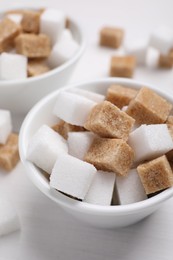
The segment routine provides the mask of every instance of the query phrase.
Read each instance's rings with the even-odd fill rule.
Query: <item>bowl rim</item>
[[[24,79],[6,80],[0,80],[0,88],[5,88],[13,86],[15,84],[22,84],[35,82],[40,80],[44,80],[46,78],[53,76],[53,75],[61,72],[69,67],[78,60],[84,51],[86,47],[86,39],[83,28],[79,22],[77,22],[75,18],[71,18],[70,16],[70,21],[79,35],[80,39],[79,46],[79,48],[71,58],[66,62],[56,68],[54,68],[47,72],[43,74],[39,75],[35,77],[28,77]],[[16,9],[33,8],[34,9],[46,7],[46,8],[50,8],[52,7],[45,3],[34,3],[36,4],[22,3],[20,4],[18,3],[14,4],[7,7],[6,5],[1,7],[0,15],[1,14],[2,14],[6,11],[14,9],[15,10]],[[69,17],[68,14],[67,17]]]
[[[50,101],[57,96],[59,92],[64,89],[58,89],[45,97],[38,102],[30,111],[25,118],[21,127],[19,137],[19,151],[21,160],[26,169],[27,174],[36,187],[44,193],[48,197],[64,208],[67,208],[73,211],[84,212],[88,214],[92,214],[97,215],[101,214],[104,215],[128,215],[133,214],[138,211],[144,210],[147,208],[153,207],[168,199],[173,196],[173,187],[169,188],[162,192],[148,199],[138,202],[130,204],[124,205],[117,205],[107,206],[95,205],[84,202],[77,201],[66,196],[57,191],[50,188],[49,184],[44,181],[43,177],[39,175],[37,171],[37,167],[27,160],[25,156],[26,151],[26,147],[24,147],[25,142],[25,138],[27,131],[28,127],[34,118],[35,114]],[[173,103],[173,97],[170,92],[166,93],[162,92],[157,88],[148,83],[137,81],[132,79],[118,78],[103,78],[94,80],[81,82],[76,84],[72,84],[64,87],[66,91],[72,88],[82,87],[82,85],[104,84],[113,84],[111,83],[120,84],[124,84],[130,87],[138,88],[144,86],[146,86],[154,90],[165,98],[170,102],[171,98]],[[60,198],[62,199],[57,198],[57,193]]]

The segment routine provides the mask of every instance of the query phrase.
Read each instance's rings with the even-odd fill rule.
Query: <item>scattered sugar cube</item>
[[[12,121],[10,111],[6,110],[4,110],[0,109],[0,144],[5,144],[12,130]]]
[[[152,47],[149,47],[147,51],[146,58],[146,66],[152,69],[154,69],[158,68],[158,64],[160,55],[160,52],[156,49]]]
[[[52,45],[54,45],[60,38],[63,30],[65,26],[65,19],[66,21],[65,15],[61,10],[48,8],[41,14],[40,19],[40,32],[44,34],[48,35],[51,40]]]
[[[30,141],[29,142],[27,152],[27,159],[32,162],[37,166],[48,173],[52,173],[51,172],[55,163],[57,159],[60,155],[68,152],[68,147],[66,142],[64,138],[49,127],[46,125],[42,125],[38,130],[32,137]]]
[[[85,97],[97,103],[99,103],[105,100],[105,96],[100,94],[85,90],[77,88],[72,88],[67,90],[70,92],[84,97]]]
[[[132,77],[134,73],[134,70],[136,65],[136,61],[135,57],[131,56],[113,56],[111,59],[110,76],[115,77]]]
[[[63,154],[59,156],[53,168],[50,178],[50,186],[64,193],[79,199],[83,200],[87,193],[95,175],[96,171],[95,167],[92,165],[88,163],[82,161],[72,156]]]
[[[167,54],[169,52],[173,45],[173,33],[171,28],[163,26],[162,26],[158,28],[151,34],[150,39],[150,46],[151,46],[155,48],[163,54]]]
[[[116,175],[115,173],[109,172],[97,171],[93,181],[85,197],[84,201],[92,204],[109,206],[111,203],[112,198],[113,194]]]
[[[11,53],[5,53],[5,52],[0,55],[0,80],[8,80],[23,79],[27,78],[27,58],[23,55]]]
[[[70,132],[68,133],[68,137],[67,141],[69,150],[69,154],[79,159],[83,160],[85,155],[89,149],[92,143],[95,136],[93,133],[84,131],[86,132]]]
[[[1,143],[0,148],[0,167],[8,171],[11,171],[17,164],[19,160],[18,142],[18,135],[14,133],[11,133],[8,138],[6,143],[3,146]]]
[[[173,186],[173,173],[171,169],[171,167],[165,155],[151,161],[145,163],[138,166],[137,169],[138,173],[145,190],[146,194],[151,194],[165,189]]]
[[[129,170],[132,165],[134,158],[134,153],[132,149],[126,142],[121,139],[116,139],[102,138],[96,137],[90,147],[84,158],[84,160],[94,165],[98,170],[109,171],[114,172],[123,176],[127,174]]]
[[[57,97],[57,100],[53,111],[56,116],[70,124],[81,126],[85,126],[84,125],[87,119],[87,117],[92,108],[96,105],[96,103],[88,99],[78,95],[66,92],[67,91],[61,91]]]
[[[85,131],[85,129],[84,128],[80,126],[72,125],[62,120],[60,120],[56,125],[52,126],[52,129],[57,132],[66,139],[68,138],[68,133],[71,132],[78,132]]]
[[[103,137],[120,138],[127,140],[132,127],[134,123],[135,122],[133,118],[128,116],[127,114],[111,103],[107,101],[103,101],[95,106],[91,111],[88,116],[87,120],[84,126],[86,129],[91,131]]]
[[[23,15],[21,14],[10,14],[6,15],[6,17],[14,22],[19,25],[20,25],[21,21],[23,17]]]
[[[104,27],[100,32],[100,45],[103,46],[114,48],[119,48],[122,43],[124,35],[124,31],[120,28],[112,27]]]
[[[131,169],[128,174],[128,175],[124,177],[120,176],[117,176],[116,180],[116,184],[118,195],[120,205],[124,205],[133,203],[141,201],[147,199],[147,197],[145,191],[138,174],[136,170],[137,169]]]
[[[23,16],[21,22],[22,28],[24,32],[31,33],[35,33],[35,34],[39,33],[40,21],[40,12],[29,10],[25,10],[23,14]]]
[[[47,65],[45,59],[30,59],[28,62],[27,69],[27,73],[29,77],[37,76],[47,72],[50,70],[49,66]]]
[[[173,142],[167,126],[166,124],[157,124],[153,125],[142,125],[134,131],[130,133],[128,141],[129,145],[131,146],[135,153],[135,161],[137,162],[145,160],[149,160],[160,156],[164,154],[173,149]]]
[[[11,204],[7,201],[3,199],[0,199],[0,236],[6,235],[13,232],[18,230],[20,229],[20,225],[19,218],[16,212],[16,211]]]
[[[44,58],[49,56],[51,49],[50,44],[50,40],[47,35],[41,34],[38,35],[32,34],[21,33],[15,40],[16,53],[22,54],[30,58]]]
[[[141,65],[145,65],[146,63],[146,58],[148,46],[148,42],[140,40],[136,40],[133,42],[126,43],[125,47],[125,51],[127,55],[130,55],[135,57],[136,59],[137,64]]]
[[[0,53],[5,51],[11,48],[13,45],[15,37],[19,34],[20,31],[20,27],[16,23],[11,20],[7,18],[4,18],[4,19],[0,21]]]
[[[78,49],[79,48],[79,44],[73,39],[69,39],[69,37],[68,36],[63,34],[61,38],[59,40],[53,47],[51,51],[50,55],[48,59],[48,64],[49,62],[50,66],[54,68],[55,67],[59,66],[70,59]]]
[[[114,85],[116,84],[112,85],[108,88],[106,96],[106,100],[107,100],[115,105],[120,108],[124,107],[122,106],[127,106],[132,99],[135,98],[136,95],[138,91],[134,89],[127,87],[126,87],[119,85]]]
[[[136,99],[131,100],[131,101],[126,112],[128,114],[136,120],[136,123],[141,124],[155,124],[164,123],[166,120],[172,108],[172,104],[171,104],[152,90],[146,87],[142,87],[139,91],[135,98]]]
[[[162,68],[164,68],[171,69],[173,66],[173,53],[172,51],[170,52],[169,53],[164,55],[162,54],[161,53],[159,59],[158,63],[158,66]]]

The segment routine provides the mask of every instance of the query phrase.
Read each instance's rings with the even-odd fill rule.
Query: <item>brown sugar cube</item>
[[[132,165],[134,158],[134,153],[132,149],[126,142],[121,139],[114,139],[102,138],[96,137],[93,142],[91,146],[86,154],[83,160],[92,164],[99,170],[108,171],[112,171],[118,174],[123,176],[127,175],[127,174],[129,170]]]
[[[14,22],[7,18],[4,18],[0,23],[0,53],[4,51],[6,51],[13,47],[15,37],[19,34],[21,28]]]
[[[84,126],[86,129],[91,131],[97,134],[102,137],[118,138],[122,138],[126,141],[127,140],[132,127],[133,127],[135,120],[117,107],[108,101],[104,101],[94,106],[94,107],[89,114],[86,122]]]
[[[136,65],[136,61],[135,57],[131,56],[113,56],[111,59],[110,76],[115,77],[132,77],[134,73],[134,70]]]
[[[31,77],[40,75],[49,71],[50,69],[46,63],[44,59],[32,59],[28,61],[27,70],[28,76]]]
[[[173,66],[173,50],[169,50],[171,51],[166,55],[160,54],[158,64],[159,67],[167,69],[171,69]]]
[[[126,111],[127,115],[128,114],[136,120],[136,123],[141,124],[156,124],[163,123],[166,121],[169,114],[172,108],[172,104],[171,104],[152,90],[147,88],[148,87],[144,87],[139,90],[139,91],[135,98],[136,99],[131,100],[131,101]]]
[[[121,46],[123,40],[124,32],[122,29],[113,27],[104,27],[100,32],[100,45],[103,46],[114,48],[116,48],[120,47],[120,44]]]
[[[12,170],[15,167],[19,160],[18,143],[18,135],[13,133],[11,133],[5,145],[0,145],[0,167],[8,171]]]
[[[168,116],[168,117],[166,121],[167,124],[169,124],[173,125],[173,115],[172,115]]]
[[[70,27],[70,18],[67,17],[65,23],[65,28],[69,29]]]
[[[121,109],[123,106],[127,106],[132,99],[134,99],[138,91],[134,89],[126,87],[119,85],[112,85],[108,88],[106,96],[106,100],[107,100],[115,105]]]
[[[68,123],[62,120],[60,121],[56,124],[57,125],[52,126],[52,129],[57,132],[66,139],[68,138],[68,133],[71,132],[78,132],[85,131],[85,129],[84,128],[80,126],[76,126]]]
[[[15,40],[16,52],[20,54],[22,54],[28,57],[29,58],[44,58],[49,56],[51,50],[51,46],[49,37],[43,34],[36,35],[34,34],[20,34]]]
[[[21,21],[21,25],[24,32],[33,33],[38,34],[39,32],[40,15],[40,13],[35,11],[24,11],[22,20]]]
[[[145,190],[146,194],[149,194],[157,192],[173,186],[173,173],[171,169],[171,167],[165,155],[153,160],[140,165],[137,167],[137,171],[138,173]]]

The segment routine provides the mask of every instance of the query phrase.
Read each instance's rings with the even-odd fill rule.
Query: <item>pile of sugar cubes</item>
[[[151,33],[150,37],[146,40],[136,39],[133,41],[125,42],[123,47],[125,55],[116,55],[112,56],[111,60],[110,71],[110,76],[117,77],[131,77],[133,76],[136,65],[144,65],[157,68],[158,67],[167,69],[171,69],[173,66],[173,30],[170,28],[165,26],[161,26]],[[108,47],[110,48],[117,49],[123,45],[124,35],[124,31],[122,28],[112,27],[103,27],[100,32],[100,46]]]
[[[0,109],[0,169],[4,170],[9,172],[10,171],[16,166],[19,160],[18,141],[18,136],[17,134],[12,132],[12,122],[11,115],[10,111]],[[5,235],[14,231],[18,230],[20,226],[19,221],[18,215],[13,207],[10,202],[9,202],[5,199],[1,197],[0,200],[0,236]]]
[[[114,205],[114,201],[118,201],[118,205],[128,204],[138,202],[156,194],[172,186],[173,186],[173,115],[171,115],[172,106],[169,102],[149,88],[143,87],[138,90],[120,85],[111,85],[107,90],[106,96],[77,88],[59,91],[52,113],[57,116],[57,124],[52,126],[42,125],[31,138],[29,141],[27,152],[27,158],[38,167],[50,175],[50,187],[71,197],[88,203],[100,205]]]
[[[4,80],[23,79],[29,77],[37,76],[59,66],[70,59],[78,49],[79,45],[74,38],[70,29],[70,20],[66,18],[65,13],[58,9],[46,8],[47,9],[33,10],[12,10],[4,13],[0,21],[0,80]]]

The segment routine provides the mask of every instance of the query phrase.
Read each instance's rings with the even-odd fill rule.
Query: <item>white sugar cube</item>
[[[40,17],[40,32],[49,36],[52,43],[53,46],[60,38],[63,30],[65,26],[65,13],[58,9],[47,8],[45,10]]]
[[[128,142],[130,146],[131,146],[135,153],[135,161],[138,162],[155,158],[160,156],[166,153],[172,149],[173,149],[173,142],[166,124],[156,124],[154,125],[142,125],[134,131],[130,133]]]
[[[146,59],[146,65],[151,68],[157,68],[158,66],[159,59],[160,55],[160,52],[156,49],[152,47],[149,47],[147,52]]]
[[[97,103],[99,103],[105,100],[105,96],[100,94],[85,90],[77,88],[72,88],[67,90],[70,92],[84,97],[85,97]]]
[[[0,80],[8,80],[19,79],[23,79],[27,78],[27,59],[24,55],[8,53],[2,53],[0,56]]]
[[[61,38],[65,37],[65,38],[70,40],[74,38],[73,37],[72,32],[68,29],[66,28],[62,31]]]
[[[117,176],[116,181],[116,185],[119,201],[120,205],[123,205],[138,202],[147,199],[146,192],[145,194],[144,188],[141,182],[137,172],[136,169],[131,169],[128,174],[128,175],[124,177],[120,176]]]
[[[9,136],[12,131],[12,123],[10,111],[6,110],[4,110],[0,109],[0,144],[5,144]]]
[[[17,24],[20,24],[23,17],[23,15],[21,14],[8,14],[6,17],[11,20]]]
[[[59,156],[55,164],[50,177],[50,186],[64,193],[79,199],[83,200],[92,182],[96,172],[96,168],[92,165],[86,162],[80,160],[76,158],[69,155],[64,155]]]
[[[79,159],[83,160],[84,157],[91,145],[95,136],[93,133],[89,132],[69,132],[68,135],[67,143],[68,143],[69,154]]]
[[[125,48],[126,54],[130,55],[135,56],[136,60],[139,65],[145,65],[146,61],[146,57],[148,45],[148,42],[140,40],[137,40],[133,42],[129,42],[129,43],[125,45]]]
[[[56,116],[68,123],[79,126],[84,126],[85,123],[89,113],[90,113],[91,110],[97,103],[90,100],[81,96],[75,94],[69,93],[65,91],[62,91],[58,94],[55,106],[53,112]]]
[[[103,205],[107,206],[111,204],[111,202],[113,194],[114,186],[116,177],[115,173],[110,172],[98,171],[97,172],[91,185],[85,197],[84,201],[92,204]]]
[[[172,47],[173,45],[173,32],[171,28],[163,26],[162,26],[158,28],[151,34],[150,41],[149,45],[155,48],[163,54],[167,54]]]
[[[18,230],[20,228],[20,224],[18,216],[15,210],[10,203],[3,199],[0,199],[0,236],[6,235],[13,232]]]
[[[56,161],[59,155],[63,153],[67,153],[68,152],[68,148],[66,140],[64,138],[49,127],[46,125],[42,125],[38,130],[32,137],[30,141],[29,142],[27,152],[27,159],[29,160],[42,169],[48,173],[52,173],[51,172]]]

